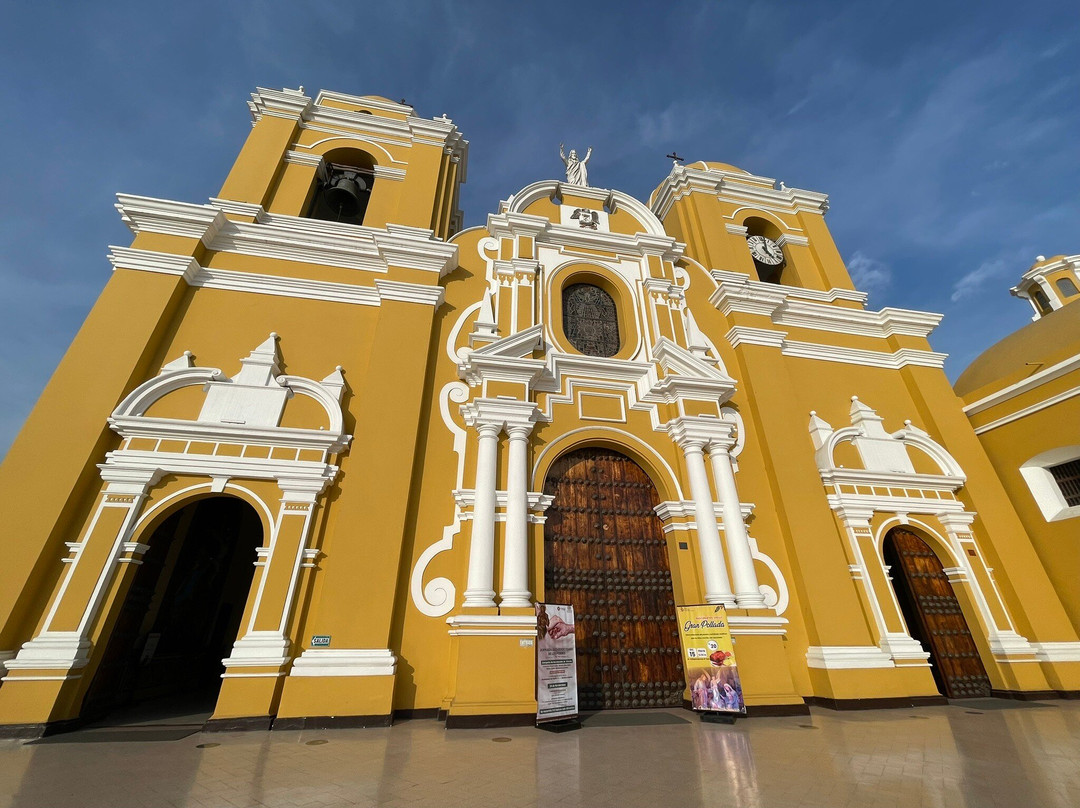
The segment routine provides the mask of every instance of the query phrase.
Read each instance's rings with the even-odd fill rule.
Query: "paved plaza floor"
[[[1080,806],[1080,701],[1024,703],[986,699],[915,709],[844,712],[816,709],[810,717],[741,719],[735,726],[703,724],[692,713],[676,710],[597,715],[578,731],[554,734],[532,728],[449,730],[434,720],[403,721],[388,729],[201,733],[194,718],[94,728],[31,742],[0,740],[0,807],[5,808],[123,808],[139,806],[277,806],[299,808],[330,806],[618,806],[796,807],[803,806],[1067,807]]]

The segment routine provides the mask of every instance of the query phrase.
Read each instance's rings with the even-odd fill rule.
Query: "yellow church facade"
[[[1031,698],[1080,694],[1077,581],[1046,556],[974,413],[954,393],[927,338],[941,317],[902,309],[868,310],[824,224],[828,198],[715,162],[674,166],[647,202],[588,184],[588,156],[565,155],[566,180],[539,180],[512,194],[478,227],[463,229],[458,190],[466,178],[468,143],[449,118],[428,119],[383,98],[261,89],[252,96],[253,130],[218,195],[202,205],[120,194],[117,208],[135,239],[109,253],[115,271],[0,468],[5,527],[0,550],[0,733],[32,736],[136,702],[196,692],[209,696],[214,728],[385,725],[396,715],[442,717],[450,728],[530,722],[535,718],[535,602],[573,602],[577,616],[579,690],[582,709],[676,706],[686,698],[675,638],[674,606],[707,603],[726,606],[749,714],[922,704],[979,695]]]

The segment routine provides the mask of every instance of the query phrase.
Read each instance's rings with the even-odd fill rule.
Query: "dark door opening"
[[[652,509],[660,502],[657,490],[645,471],[625,455],[598,447],[572,451],[554,462],[545,482],[545,493],[555,496],[545,522],[545,597],[548,602],[573,605],[575,611],[579,708],[584,711],[614,708],[681,707],[684,685],[674,599],[666,543],[659,518]]]
[[[991,696],[991,685],[957,598],[936,554],[919,536],[907,530],[895,528],[885,536],[883,550],[884,560],[891,568],[894,589],[911,636],[929,651],[932,672],[941,693],[951,699],[986,697]]]
[[[236,639],[254,571],[256,548],[262,544],[262,527],[257,512],[241,499],[223,496],[199,500],[169,516],[146,541],[148,546],[109,637],[100,663],[83,704],[82,718],[92,720],[122,712],[149,718],[212,712],[221,683],[222,659],[228,656]]]

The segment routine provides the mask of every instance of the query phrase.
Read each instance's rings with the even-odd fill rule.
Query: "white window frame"
[[[1080,505],[1069,506],[1050,468],[1068,462],[1080,459],[1080,445],[1072,445],[1051,450],[1042,453],[1022,464],[1019,470],[1032,493],[1034,499],[1047,522],[1052,522],[1080,516]]]

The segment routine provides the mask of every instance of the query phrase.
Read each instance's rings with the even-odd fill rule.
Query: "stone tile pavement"
[[[811,717],[748,719],[731,726],[702,724],[690,712],[664,711],[686,721],[650,726],[587,726],[576,732],[553,734],[530,728],[446,731],[436,720],[403,721],[388,729],[203,734],[183,725],[89,729],[35,743],[0,740],[0,808],[122,808],[180,806],[195,808],[375,806],[393,808],[419,806],[566,806],[634,806],[869,807],[1072,808],[1080,805],[1080,702],[1056,701],[1033,704],[978,699],[942,707],[840,713],[816,708]]]

